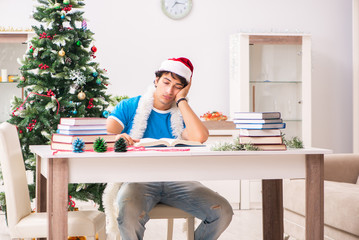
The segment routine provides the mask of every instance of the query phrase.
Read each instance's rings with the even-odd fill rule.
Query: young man
[[[128,145],[132,145],[141,138],[179,138],[201,142],[205,142],[208,137],[208,131],[190,107],[186,98],[191,85],[193,69],[192,63],[187,58],[173,58],[163,62],[156,74],[154,85],[144,95],[124,100],[118,104],[107,120],[107,128],[108,132],[116,133],[125,139]],[[148,213],[158,202],[179,208],[202,220],[195,232],[195,240],[208,240],[217,239],[230,223],[233,213],[231,206],[226,199],[198,182],[150,182],[146,183],[124,183],[119,190],[117,199],[119,207],[118,224],[122,239],[127,240],[143,239],[145,224],[149,220]]]

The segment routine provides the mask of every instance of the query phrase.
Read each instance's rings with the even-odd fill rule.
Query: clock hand
[[[177,4],[179,3],[176,1],[175,2],[171,8],[172,8]]]

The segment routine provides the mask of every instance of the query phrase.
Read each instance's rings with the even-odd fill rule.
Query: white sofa
[[[359,240],[359,185],[358,181],[359,171],[359,154],[330,154],[324,156],[324,236],[324,240]],[[304,229],[305,223],[305,180],[284,180],[283,185],[284,224],[284,232],[292,238],[289,239],[305,239],[305,233]]]

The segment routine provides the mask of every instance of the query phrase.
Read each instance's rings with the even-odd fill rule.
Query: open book
[[[192,141],[177,139],[164,138],[158,139],[148,138],[147,138],[140,139],[140,142],[135,143],[134,146],[154,147],[192,147],[205,146],[205,145],[201,143],[196,141]]]

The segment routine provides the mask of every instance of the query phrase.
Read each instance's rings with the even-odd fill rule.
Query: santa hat
[[[172,72],[180,76],[185,78],[187,82],[189,82],[192,76],[193,72],[193,66],[190,60],[186,58],[182,57],[178,58],[171,58],[163,62],[162,63],[159,69],[159,71],[167,71]]]

